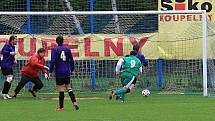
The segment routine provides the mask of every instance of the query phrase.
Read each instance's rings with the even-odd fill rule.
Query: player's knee
[[[135,85],[133,83],[129,88],[130,91],[134,91],[135,87]]]
[[[124,85],[123,90],[127,91],[129,88],[125,86]]]
[[[72,84],[66,84],[65,86],[67,90],[67,91],[72,88],[71,85]]]
[[[11,83],[13,80],[13,76],[7,76],[7,82]]]

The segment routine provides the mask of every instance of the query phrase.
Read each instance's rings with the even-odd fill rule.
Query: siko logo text
[[[193,0],[161,0],[161,10],[206,10],[206,12],[211,12],[213,8],[212,2],[211,4],[209,1],[203,1],[201,2]]]

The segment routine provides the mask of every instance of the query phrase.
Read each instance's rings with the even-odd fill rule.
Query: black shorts
[[[4,75],[5,76],[9,75],[13,75],[13,69],[11,68],[1,68],[3,76]]]
[[[60,85],[69,84],[70,82],[70,78],[68,77],[60,78],[56,77],[56,85]]]

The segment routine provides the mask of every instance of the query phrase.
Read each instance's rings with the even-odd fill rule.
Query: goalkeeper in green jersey
[[[134,50],[130,52],[130,56],[121,58],[117,63],[116,70],[116,74],[121,77],[121,83],[123,86],[123,87],[115,91],[112,91],[111,95],[109,97],[110,101],[115,95],[119,95],[121,98],[120,97],[121,102],[124,102],[125,100],[125,95],[127,91],[134,82],[137,77],[140,71],[142,74],[142,66],[141,62],[136,56],[137,52]]]

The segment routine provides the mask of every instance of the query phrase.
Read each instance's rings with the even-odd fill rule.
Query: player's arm
[[[53,72],[56,60],[55,50],[54,49],[51,51],[51,55],[50,68],[49,73],[52,73]]]
[[[4,54],[11,54],[14,53],[14,52],[11,53],[10,50],[9,46],[7,45],[5,45],[2,49],[1,53]]]
[[[69,59],[71,72],[75,71],[74,70],[74,61],[71,50],[69,50]]]
[[[0,61],[4,60],[3,59],[3,56],[1,50],[0,52]]]
[[[143,54],[142,56],[141,54],[141,59],[140,59],[142,64],[145,66],[148,66],[148,61]]]
[[[45,79],[49,80],[50,79],[48,73],[47,75],[47,70],[46,69],[48,68],[43,68],[42,70],[43,76],[44,74]],[[42,61],[43,66],[45,66],[46,63],[44,58]]]
[[[142,69],[142,65],[139,69],[139,72],[142,73],[143,67]]]
[[[43,74],[46,74],[47,72],[46,68],[43,68],[42,71]],[[44,58],[43,61],[43,66],[45,66],[45,62],[46,63]]]
[[[120,74],[121,68],[124,61],[123,58],[119,59],[118,61],[115,69],[116,73],[116,74]]]
[[[5,45],[2,49],[1,53],[7,55],[5,54],[16,55],[16,53],[15,52],[10,50],[10,46],[9,45]]]

